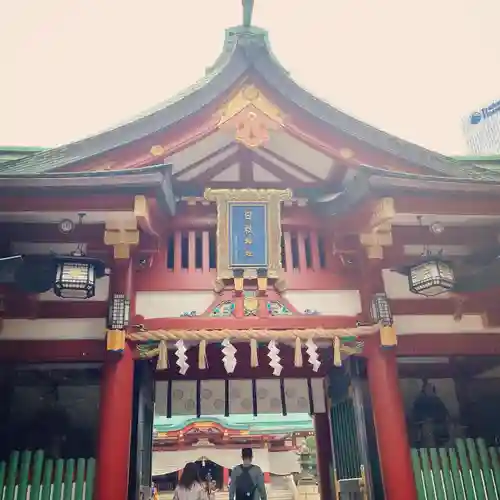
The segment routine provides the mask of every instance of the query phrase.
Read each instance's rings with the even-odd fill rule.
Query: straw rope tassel
[[[259,366],[258,357],[258,344],[256,339],[251,339],[250,342],[250,365],[253,369],[254,368]]]
[[[207,345],[206,340],[202,340],[199,345],[198,356],[198,367],[201,371],[202,370],[206,369],[207,365],[206,346]]]
[[[334,339],[333,344],[333,358],[334,366],[339,367],[342,365],[341,353],[340,348],[340,339],[337,335]]]
[[[303,365],[302,344],[302,340],[298,337],[296,337],[295,342],[294,364],[295,367],[302,367]]]
[[[167,343],[164,339],[159,342],[159,348],[157,364],[157,370],[164,370],[168,369],[168,354]]]

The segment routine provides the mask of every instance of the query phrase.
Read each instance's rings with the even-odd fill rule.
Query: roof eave
[[[318,211],[325,215],[340,215],[352,210],[361,202],[374,195],[383,196],[389,194],[393,195],[399,192],[404,193],[408,191],[425,195],[436,193],[450,193],[465,192],[469,194],[478,194],[496,196],[500,193],[500,179],[485,179],[453,178],[438,176],[411,174],[389,171],[365,165],[361,165],[356,173],[345,179],[342,190],[334,195],[333,199],[324,201],[318,200],[311,200]]]
[[[14,176],[0,176],[0,193],[11,196],[13,192],[17,196],[38,196],[87,194],[90,190],[93,194],[118,194],[124,191],[139,194],[143,192],[150,192],[155,194],[163,211],[171,216],[175,214],[176,204],[172,186],[171,177],[172,169],[171,165],[162,164],[154,166],[131,170],[65,173],[49,173],[33,176],[26,175]]]

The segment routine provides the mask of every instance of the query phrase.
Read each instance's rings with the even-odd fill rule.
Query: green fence
[[[483,439],[457,439],[455,447],[449,448],[412,449],[412,458],[419,500],[500,500],[500,448],[491,447],[487,448]]]
[[[8,462],[0,461],[0,500],[92,500],[93,496],[95,469],[95,459],[61,459],[55,460],[44,457],[44,452],[40,450],[35,452],[27,451],[13,451]]]

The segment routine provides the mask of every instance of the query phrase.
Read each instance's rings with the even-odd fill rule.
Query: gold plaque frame
[[[279,279],[282,270],[281,255],[281,202],[291,199],[292,195],[291,190],[265,189],[218,189],[206,188],[204,195],[206,200],[216,202],[217,208],[217,280],[229,280],[234,278],[233,270],[230,266],[229,245],[229,203],[234,202],[267,203],[266,218],[268,237],[268,260],[267,277],[271,279]],[[257,279],[257,269],[244,269],[244,279]]]

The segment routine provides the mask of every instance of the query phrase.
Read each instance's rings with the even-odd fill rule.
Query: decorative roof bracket
[[[392,246],[393,241],[392,236],[392,220],[395,216],[394,199],[387,197],[378,200],[374,208],[367,228],[367,232],[362,232],[359,236],[360,242],[365,249],[369,259],[383,259],[383,248]]]

